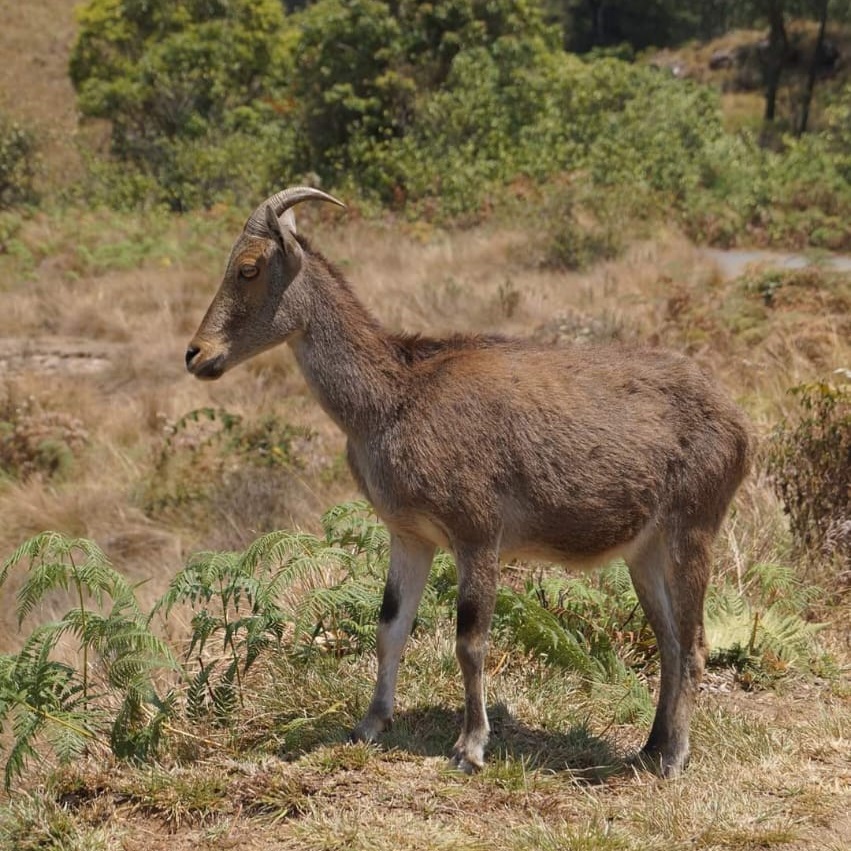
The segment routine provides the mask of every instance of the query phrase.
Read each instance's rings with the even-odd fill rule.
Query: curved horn
[[[290,208],[297,204],[307,200],[318,200],[330,202],[342,207],[346,207],[343,203],[332,196],[315,188],[303,186],[298,186],[285,189],[271,196],[258,206],[246,222],[244,232],[254,236],[268,236],[268,229],[265,223],[265,210],[267,206],[271,206],[275,213],[279,217]]]

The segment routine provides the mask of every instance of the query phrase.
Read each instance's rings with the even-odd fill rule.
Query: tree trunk
[[[768,14],[770,27],[769,42],[766,60],[766,102],[764,118],[765,124],[773,124],[776,116],[776,100],[782,74],[788,52],[788,38],[785,29],[782,0],[772,0],[768,5]]]
[[[591,39],[593,47],[602,46],[605,42],[604,13],[604,8],[605,4],[603,0],[589,0],[590,15],[592,22],[592,35]]]
[[[821,0],[821,5],[819,29],[809,68],[807,82],[802,101],[801,113],[799,123],[796,129],[796,135],[800,136],[806,133],[815,85],[818,67],[823,51],[828,14],[829,0]]]

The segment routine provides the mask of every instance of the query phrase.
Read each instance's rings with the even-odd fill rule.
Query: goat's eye
[[[250,264],[242,264],[239,268],[239,272],[240,276],[246,279],[250,279],[255,277],[258,273],[258,269],[256,265]]]

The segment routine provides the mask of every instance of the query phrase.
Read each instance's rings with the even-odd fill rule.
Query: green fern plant
[[[745,585],[756,589],[754,603],[729,585],[710,592],[707,599],[705,619],[707,640],[710,647],[710,664],[735,667],[742,685],[749,686],[761,682],[769,682],[789,670],[810,671],[820,656],[817,645],[817,636],[823,625],[805,620],[802,614],[818,593],[818,589],[801,584],[791,572],[777,565],[754,565],[745,576]]]
[[[91,740],[100,740],[108,727],[111,747],[118,757],[143,756],[157,743],[169,705],[160,699],[151,680],[154,670],[175,666],[167,645],[150,631],[130,585],[112,566],[101,549],[90,540],[70,538],[55,532],[45,532],[26,541],[4,563],[0,572],[0,587],[19,566],[27,571],[16,598],[16,611],[19,627],[49,593],[68,592],[75,603],[60,619],[35,626],[18,654],[1,657],[0,668],[0,725],[10,723],[13,741],[5,766],[6,788],[21,773],[28,758],[37,756],[37,741],[46,740],[60,761],[69,761],[82,752]],[[66,638],[75,642],[80,662],[78,668],[56,659],[58,645]],[[119,709],[112,721],[106,705],[118,698]]]
[[[590,690],[614,687],[623,692],[617,706],[617,722],[647,718],[652,709],[649,692],[638,674],[656,659],[655,639],[639,606],[624,562],[615,562],[592,576],[550,577],[528,582],[522,592],[507,588],[499,588],[494,621],[494,632],[506,642],[543,657],[551,664],[578,672]]]
[[[265,651],[285,652],[284,639],[295,634],[297,600],[303,589],[322,583],[330,571],[349,558],[348,552],[314,536],[296,532],[278,531],[262,536],[243,552],[204,552],[194,555],[174,579],[152,613],[168,616],[176,606],[187,606],[192,611],[191,633],[186,652],[186,666],[189,678],[186,708],[188,716],[195,718],[211,715],[225,723],[237,708],[245,706],[245,675]]]

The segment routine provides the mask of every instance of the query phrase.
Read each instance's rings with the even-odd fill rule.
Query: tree
[[[796,131],[799,136],[806,132],[819,64],[824,51],[825,36],[830,0],[818,0],[821,7],[819,18],[819,27],[816,41],[810,62],[805,90],[802,100],[801,115]]]
[[[406,0],[318,0],[296,18],[301,35],[295,53],[292,92],[300,110],[304,149],[300,165],[327,178],[352,167],[351,140],[379,143],[405,136],[422,101],[447,83],[455,59],[466,50],[483,49],[490,57],[498,53],[506,38],[529,42],[537,39],[555,48],[556,41],[544,23],[539,5],[531,0],[437,0],[431,4]]]
[[[258,130],[269,116],[271,96],[282,77],[284,16],[279,0],[91,0],[79,10],[80,33],[71,55],[70,72],[82,114],[112,121],[112,154],[152,177],[164,190],[168,202],[177,209],[211,202],[221,187],[242,182],[256,168],[247,168],[248,145],[238,152],[236,142]],[[228,153],[215,156],[215,149]]]
[[[785,25],[785,0],[760,0],[769,22],[769,30],[768,47],[765,53],[765,71],[766,87],[764,120],[767,125],[774,122],[776,115],[776,102],[782,74],[789,52],[789,41]]]

